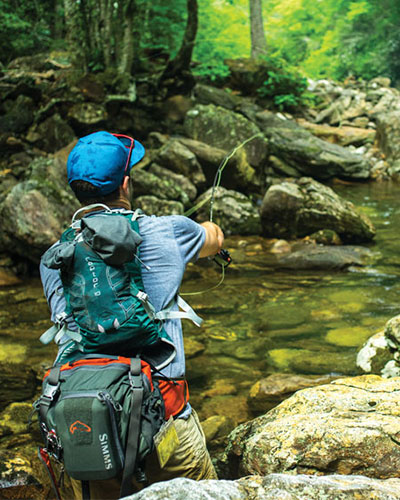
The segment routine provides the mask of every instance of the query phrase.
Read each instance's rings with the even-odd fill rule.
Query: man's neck
[[[131,210],[131,203],[124,197],[120,197],[122,198],[118,198],[118,199],[108,203],[106,204],[111,208],[123,208],[127,210]]]
[[[127,210],[131,210],[131,204],[130,202],[125,196],[121,195],[119,197],[109,201],[105,202],[101,202],[101,204],[105,205],[110,208],[122,208]],[[87,213],[90,213],[92,211],[96,211],[100,209],[97,207],[93,207],[92,209],[88,209]],[[93,201],[95,202],[89,203],[87,200],[82,206],[82,207],[97,203],[97,202]]]

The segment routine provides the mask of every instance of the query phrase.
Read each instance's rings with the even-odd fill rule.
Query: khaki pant
[[[187,477],[195,480],[206,479],[218,479],[206,447],[205,437],[196,412],[192,409],[192,413],[188,419],[175,419],[175,425],[180,444],[163,469],[160,468],[156,453],[151,454],[146,461],[146,474],[150,484],[171,479],[178,477]],[[102,481],[90,481],[90,500],[113,500],[119,498],[120,482],[116,479]],[[82,500],[81,482],[76,480],[71,480],[76,500]],[[138,485],[137,490],[142,489],[142,486]]]

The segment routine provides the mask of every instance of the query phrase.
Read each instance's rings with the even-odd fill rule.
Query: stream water
[[[337,374],[352,375],[357,373],[355,359],[357,351],[367,338],[382,329],[387,320],[398,314],[400,259],[397,242],[400,219],[399,185],[371,183],[367,184],[333,186],[336,192],[351,201],[370,217],[377,230],[376,241],[368,246],[372,252],[371,260],[366,267],[356,267],[343,271],[286,271],[276,268],[269,257],[267,240],[257,237],[229,237],[226,242],[235,262],[228,268],[224,282],[220,287],[202,294],[185,297],[205,320],[204,328],[199,329],[186,324],[184,329],[187,354],[187,373],[191,389],[191,399],[203,419],[216,414],[231,415],[235,422],[247,420],[250,415],[246,402],[251,385],[259,379],[275,372],[310,374]],[[50,364],[55,354],[54,346],[42,347],[37,338],[49,325],[47,304],[43,297],[40,281],[34,278],[17,286],[0,288],[0,362],[22,362],[37,368]],[[210,261],[206,260],[198,264],[189,266],[182,288],[182,292],[194,292],[208,289],[219,281],[220,269]]]

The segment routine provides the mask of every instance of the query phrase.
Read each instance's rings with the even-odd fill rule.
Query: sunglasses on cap
[[[131,158],[132,152],[135,146],[135,140],[131,137],[126,135],[120,134],[111,134],[115,137],[119,139],[124,146],[125,148],[129,150],[128,153],[127,161],[124,170],[124,175],[127,173]]]

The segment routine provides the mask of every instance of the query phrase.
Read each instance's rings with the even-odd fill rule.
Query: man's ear
[[[129,181],[130,177],[128,176],[124,176],[121,186],[124,193],[126,193],[127,196],[129,196]]]

